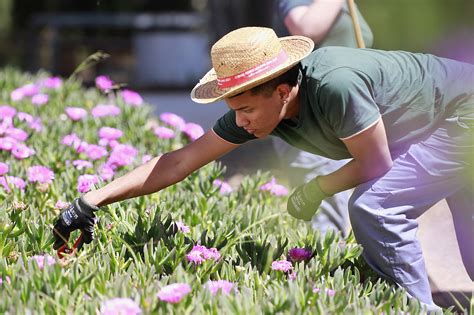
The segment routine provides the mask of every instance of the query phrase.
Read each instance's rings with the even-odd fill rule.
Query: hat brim
[[[279,38],[280,42],[288,57],[284,63],[272,70],[259,77],[257,77],[242,84],[229,88],[221,89],[217,83],[217,77],[214,69],[209,70],[195,87],[191,90],[191,98],[195,103],[207,104],[235,95],[248,90],[254,87],[281,75],[299,62],[311,53],[314,47],[314,42],[309,38],[302,36],[288,36]]]

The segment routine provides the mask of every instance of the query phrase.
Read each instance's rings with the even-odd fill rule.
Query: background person
[[[212,68],[191,91],[191,98],[198,103],[208,103],[224,99],[230,109],[211,130],[195,141],[180,149],[155,158],[97,190],[88,192],[60,214],[54,227],[55,248],[59,248],[75,229],[83,231],[86,242],[92,242],[95,211],[111,203],[156,192],[180,181],[194,171],[248,141],[275,135],[302,149],[334,159],[352,158],[349,162],[335,172],[319,176],[296,189],[289,197],[287,207],[289,213],[299,219],[310,220],[324,198],[351,188],[356,188],[349,203],[351,223],[357,240],[364,248],[363,255],[368,264],[383,277],[390,279],[407,290],[408,294],[420,300],[428,310],[440,310],[433,302],[421,248],[416,237],[417,225],[416,218],[441,199],[446,199],[451,210],[462,259],[470,277],[474,280],[474,264],[472,242],[474,235],[472,178],[468,175],[472,167],[474,116],[474,66],[431,55],[340,47],[326,47],[311,53],[314,45],[311,39],[300,36],[278,38],[272,29],[248,26],[231,32],[218,41],[211,49]]]
[[[276,0],[276,7],[277,14],[276,25],[277,34],[281,36],[294,35],[301,35],[311,38],[315,43],[315,48],[334,46],[357,47],[356,36],[346,0]],[[290,145],[278,138],[274,138],[274,145],[281,162],[285,175],[289,179],[290,186],[295,187],[309,181],[318,175],[332,172],[338,169],[348,162],[348,160],[333,160],[301,150]],[[320,211],[311,221],[314,228],[324,232],[330,229],[341,231],[346,236],[350,226],[347,206],[351,191],[344,191],[322,200]],[[371,47],[373,42],[372,31],[358,9],[356,9],[364,42],[367,47]]]

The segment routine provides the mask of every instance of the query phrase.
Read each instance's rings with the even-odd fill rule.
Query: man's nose
[[[244,127],[248,125],[249,123],[248,119],[245,118],[241,113],[237,112],[236,113],[236,123],[238,127]]]

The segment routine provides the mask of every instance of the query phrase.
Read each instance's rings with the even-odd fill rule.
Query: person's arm
[[[316,0],[308,6],[299,6],[290,10],[284,18],[284,23],[291,35],[301,35],[309,37],[317,43],[324,39],[324,38],[329,31],[339,15],[345,0]]]
[[[115,202],[156,192],[182,180],[194,171],[236,148],[238,145],[230,143],[220,138],[211,130],[193,142],[182,148],[155,158],[97,190],[91,191],[84,195],[85,201],[92,205],[100,207]]]
[[[342,140],[348,149],[353,158],[351,161],[336,171],[332,173],[318,177],[318,183],[322,191],[330,195],[349,189],[377,177],[381,176],[389,170],[392,166],[392,160],[387,141],[383,120],[380,118],[376,123],[358,134]]]

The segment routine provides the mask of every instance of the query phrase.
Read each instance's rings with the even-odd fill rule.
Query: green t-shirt
[[[339,47],[325,47],[317,50],[301,62],[303,76],[300,87],[300,111],[297,122],[284,120],[273,130],[272,135],[277,136],[292,145],[309,152],[334,159],[343,159],[351,157],[342,140],[362,132],[382,117],[384,122],[389,146],[393,156],[406,150],[410,144],[416,143],[433,132],[441,121],[448,117],[474,110],[474,65],[467,64],[426,54],[418,54],[400,51],[385,51]],[[256,138],[235,124],[235,113],[231,110],[217,121],[213,129],[221,138],[233,143],[240,144]]]

